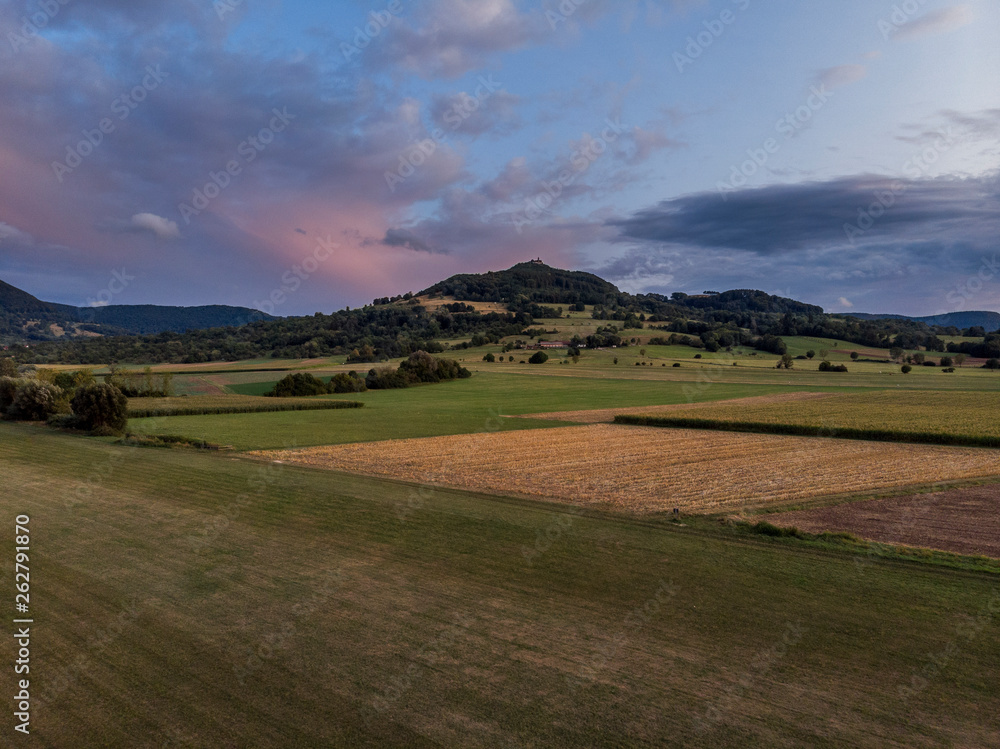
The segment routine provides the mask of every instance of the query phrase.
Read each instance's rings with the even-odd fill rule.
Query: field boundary
[[[364,407],[365,403],[357,401],[333,400],[326,400],[312,403],[295,402],[291,403],[282,403],[278,401],[271,403],[261,403],[227,406],[212,406],[177,408],[164,407],[160,408],[145,408],[129,409],[128,418],[141,418],[179,416],[215,415],[262,413],[297,411],[343,409]]]
[[[679,417],[653,417],[634,414],[625,414],[614,417],[615,424],[664,428],[675,428],[816,437],[956,446],[996,448],[1000,446],[1000,437],[886,430],[851,428],[834,428],[821,426],[732,421],[720,419],[706,419]]]

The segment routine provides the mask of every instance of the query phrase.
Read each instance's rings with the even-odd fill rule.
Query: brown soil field
[[[555,412],[511,416],[507,418],[519,418],[542,419],[590,424],[595,423],[611,423],[617,415],[650,415],[667,414],[704,407],[708,404],[715,405],[735,404],[746,405],[759,405],[836,397],[836,394],[824,393],[803,392],[766,395],[706,402],[640,407],[631,407]]]
[[[650,513],[679,508],[692,513],[730,511],[807,498],[928,484],[939,481],[1000,475],[1000,451],[767,435],[595,424],[586,426],[336,445],[289,451],[258,451],[251,454],[265,459],[422,483],[460,487],[488,493],[546,498],[576,504],[595,504],[632,513]]]
[[[772,523],[784,527],[796,527],[807,532],[838,531],[851,533],[870,541],[933,549],[969,555],[982,555],[1000,559],[1000,483],[913,495],[856,502],[816,509],[784,513],[768,518]]]

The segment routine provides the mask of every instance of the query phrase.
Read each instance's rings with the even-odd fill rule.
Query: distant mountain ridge
[[[989,311],[963,311],[927,316],[911,316],[891,314],[848,313],[844,315],[866,320],[903,319],[921,322],[931,326],[954,327],[964,329],[972,327],[981,327],[988,332],[1000,330],[1000,313]]]
[[[185,307],[150,305],[111,305],[100,307],[78,307],[42,301],[30,294],[0,280],[0,338],[11,341],[24,340],[36,341],[63,338],[82,338],[107,335],[154,334],[168,331],[182,333],[191,330],[244,325],[252,321],[277,319],[255,309],[219,305]]]

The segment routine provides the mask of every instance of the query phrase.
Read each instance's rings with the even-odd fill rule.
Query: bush
[[[19,383],[7,412],[13,419],[39,421],[44,420],[60,411],[60,402],[63,397],[63,391],[55,385],[35,380],[24,380]]]
[[[702,354],[697,354],[693,357],[696,359],[700,359],[702,358]]]
[[[826,372],[848,372],[848,368],[844,365],[834,365],[828,361],[822,361],[819,366],[819,371]]]
[[[354,371],[347,373],[339,373],[333,376],[327,385],[327,392],[332,394],[362,392],[368,390],[365,381]]]
[[[9,357],[0,358],[0,377],[7,378],[17,378],[19,374],[17,365],[14,359]]]
[[[483,357],[483,361],[489,363],[494,363],[496,360],[495,355],[492,353],[488,353]]]
[[[672,366],[676,368],[682,367],[681,366],[681,364],[679,362],[675,362]]]
[[[373,390],[384,389],[397,389],[409,387],[409,383],[406,378],[398,369],[394,369],[390,367],[383,367],[379,368],[372,368],[368,373],[365,380],[366,387]]]
[[[947,367],[942,370],[943,372],[948,373],[954,373],[956,368],[952,367]]]
[[[542,364],[548,361],[548,355],[543,351],[538,351],[529,358],[528,363],[535,364]]]
[[[79,421],[81,427],[100,434],[116,434],[124,432],[127,425],[128,415],[128,398],[117,388],[106,383],[86,385],[78,389],[71,402],[73,412]]]
[[[15,394],[19,386],[28,380],[22,378],[2,376],[0,379],[0,415],[6,414],[13,402]]]
[[[901,371],[903,374],[907,374],[912,371],[912,367],[909,365],[904,365],[901,367]]]
[[[288,375],[278,382],[266,395],[274,397],[295,397],[319,395],[328,393],[327,386],[323,381],[308,373],[296,373]]]

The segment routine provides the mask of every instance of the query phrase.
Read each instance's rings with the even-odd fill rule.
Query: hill
[[[495,302],[518,305],[525,303],[548,304],[611,304],[623,294],[616,286],[590,273],[553,268],[537,260],[517,264],[507,270],[482,274],[458,274],[438,283],[419,293],[419,296],[445,296],[468,301]]]
[[[190,330],[243,325],[256,320],[277,319],[257,310],[221,305],[186,307],[148,305],[112,305],[101,307],[78,307],[41,301],[32,295],[0,280],[0,341],[11,343],[114,335],[153,334],[169,331],[181,333]]]
[[[980,327],[989,332],[1000,330],[1000,313],[989,311],[961,311],[930,316],[912,317],[900,315],[884,314],[850,313],[851,317],[869,320],[896,319],[907,319],[921,322],[930,326],[951,327],[962,329],[973,327]]]

